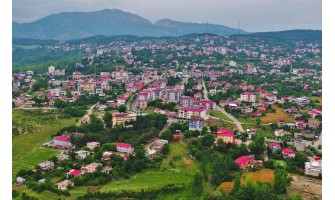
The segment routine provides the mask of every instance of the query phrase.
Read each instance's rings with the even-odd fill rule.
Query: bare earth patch
[[[296,194],[301,194],[303,199],[306,200],[322,199],[322,181],[317,179],[312,179],[312,178],[295,175],[292,175],[292,177],[293,181],[291,181],[291,185],[288,190],[289,193]]]
[[[193,163],[193,161],[184,157],[183,156],[183,161],[185,165],[189,165]]]

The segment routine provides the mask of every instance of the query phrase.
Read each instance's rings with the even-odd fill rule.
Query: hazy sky
[[[153,22],[165,18],[181,21],[204,23],[207,21],[210,23],[225,25],[230,27],[237,28],[239,19],[241,28],[247,31],[255,32],[260,31],[273,31],[295,29],[316,29],[321,30],[322,26],[322,4],[321,0],[12,0],[13,12],[13,21],[18,22],[31,22],[51,14],[63,12],[72,12],[77,11],[84,12],[101,10],[107,8],[116,8],[139,15]]]

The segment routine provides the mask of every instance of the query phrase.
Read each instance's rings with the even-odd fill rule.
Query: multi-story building
[[[217,140],[222,139],[223,139],[223,142],[226,143],[234,143],[234,136],[233,131],[224,129],[219,129],[218,132],[217,136]]]
[[[55,66],[49,66],[48,69],[48,73],[50,74],[54,73],[55,69]]]
[[[204,107],[208,110],[215,110],[216,108],[216,103],[214,101],[208,100],[200,100],[199,103],[199,105]]]
[[[120,125],[125,126],[125,122],[136,121],[137,117],[138,116],[134,113],[114,113],[112,116],[112,124],[114,128],[116,125]]]
[[[119,106],[127,104],[126,103],[126,98],[123,96],[121,96],[117,98],[117,105]]]
[[[204,119],[202,117],[196,116],[191,116],[189,122],[189,130],[195,130],[202,131],[202,130],[204,126]]]
[[[189,107],[193,106],[193,97],[185,96],[181,96],[183,97],[180,97],[179,105],[182,107]]]
[[[174,89],[169,90],[167,91],[168,95],[168,102],[174,102],[178,103],[180,98],[180,90]]]
[[[255,103],[256,101],[256,97],[255,93],[251,92],[242,92],[240,95],[240,97],[241,101],[248,102],[250,102]]]
[[[140,109],[146,109],[147,107],[147,101],[145,100],[137,100],[136,103],[136,107],[138,107]]]
[[[305,162],[305,175],[315,176],[316,177],[320,177],[322,174],[322,158],[318,157],[313,157],[315,158],[311,158],[309,162]]]
[[[310,98],[308,97],[299,97],[298,99],[297,97],[295,101],[298,105],[303,106],[310,104]]]
[[[178,112],[178,117],[181,118],[187,119],[191,119],[191,116],[199,116],[203,118],[206,116],[206,109],[201,107],[194,106],[192,107],[181,107]]]

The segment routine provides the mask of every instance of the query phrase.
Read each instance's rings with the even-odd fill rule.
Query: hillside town
[[[263,169],[271,169],[284,168],[290,175],[303,177],[316,183],[322,179],[322,84],[321,43],[308,41],[288,41],[282,44],[264,39],[235,36],[219,36],[208,34],[201,34],[173,38],[94,40],[70,42],[53,45],[44,45],[40,47],[52,53],[80,52],[81,56],[78,60],[61,64],[48,65],[35,70],[19,71],[12,74],[12,109],[19,112],[57,113],[56,119],[75,119],[75,123],[53,132],[49,139],[39,144],[39,148],[50,149],[58,155],[44,158],[41,162],[34,163],[35,169],[20,169],[15,176],[15,184],[23,184],[35,191],[46,190],[65,196],[74,195],[70,192],[84,186],[103,185],[115,180],[126,179],[150,169],[157,169],[166,164],[168,169],[175,170],[179,168],[164,162],[174,151],[171,145],[182,144],[179,148],[186,148],[182,158],[184,163],[199,163],[199,169],[210,185],[219,186],[225,182],[233,180],[233,174],[259,171]],[[29,130],[14,124],[13,130],[18,136],[28,134]],[[171,190],[182,191],[185,185],[170,184]],[[174,155],[169,162],[177,162],[178,158]],[[40,183],[45,183],[45,188],[41,189]]]

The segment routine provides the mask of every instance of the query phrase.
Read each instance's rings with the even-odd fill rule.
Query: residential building
[[[185,96],[181,96],[183,97],[180,97],[179,105],[182,107],[189,107],[193,106],[193,97]]]
[[[61,190],[65,190],[69,188],[67,187],[73,187],[74,185],[75,184],[71,181],[69,180],[65,180],[57,183],[57,188]]]
[[[217,140],[222,139],[224,143],[234,143],[234,136],[233,131],[225,129],[219,129],[218,132],[217,136]]]
[[[136,121],[137,117],[138,116],[134,113],[113,113],[112,118],[112,123],[113,127],[117,125],[120,125],[125,126],[126,121],[127,122]]]
[[[48,68],[48,72],[49,74],[53,74],[55,70],[55,66],[49,66]]]
[[[56,136],[53,140],[43,144],[44,145],[49,146],[60,149],[68,149],[73,147],[72,143],[70,141],[70,137],[68,136],[64,136],[65,135],[61,136]]]
[[[255,159],[254,155],[249,155],[247,156],[242,156],[236,159],[235,162],[240,168],[242,170],[243,170],[250,167],[258,166],[262,166],[262,161],[260,160],[255,160]]]
[[[295,153],[292,149],[288,148],[284,148],[286,149],[282,149],[282,153],[284,158],[295,158]]]
[[[206,115],[206,110],[205,108],[193,106],[194,107],[181,107],[178,111],[178,117],[181,118],[187,119],[191,119],[191,116],[198,116],[204,118]]]
[[[202,131],[202,130],[204,126],[204,119],[202,117],[196,116],[191,116],[189,122],[189,130],[195,130]]]
[[[276,152],[280,150],[281,149],[281,145],[278,143],[273,142],[269,144],[269,146],[273,152]]]
[[[54,162],[52,161],[46,161],[38,164],[40,170],[43,171],[48,170],[52,170],[54,167]]]
[[[311,176],[320,177],[322,174],[322,158],[320,157],[313,157],[315,158],[311,158],[309,162],[305,162],[305,175],[309,175]]]
[[[134,152],[134,148],[130,145],[132,144],[118,142],[115,144],[118,152],[122,152],[127,153],[129,154]]]
[[[169,90],[167,91],[168,95],[168,102],[174,102],[178,103],[180,98],[180,90],[174,89]]]
[[[240,97],[241,101],[248,102],[250,102],[255,103],[256,101],[256,97],[255,93],[251,92],[242,92],[240,95]]]
[[[216,103],[214,101],[208,100],[200,100],[199,103],[199,105],[204,107],[208,110],[215,110],[216,108]]]
[[[94,150],[95,147],[99,147],[100,145],[100,143],[98,142],[91,141],[93,142],[88,142],[86,146],[91,150]]]
[[[92,163],[81,168],[81,170],[85,173],[95,173],[97,171],[97,167],[101,165],[100,163],[94,163],[96,162]]]
[[[81,159],[85,159],[89,154],[90,156],[90,151],[82,150],[77,151],[75,152],[77,157],[77,158]]]

